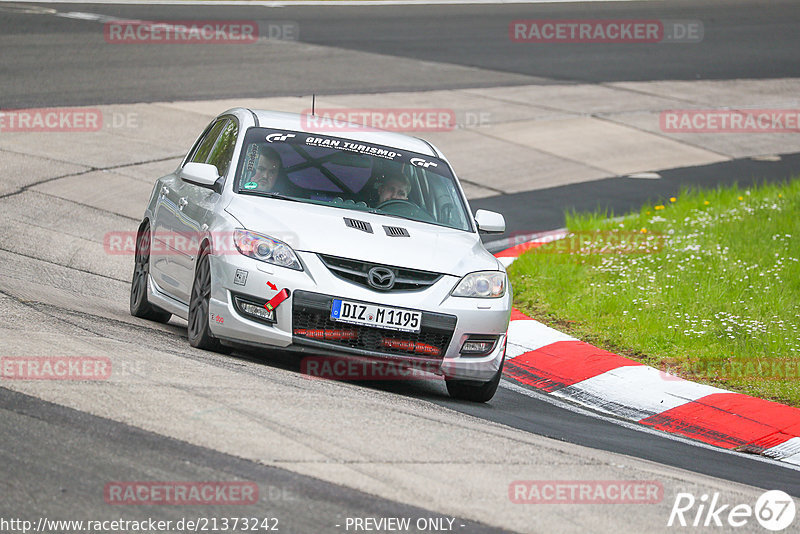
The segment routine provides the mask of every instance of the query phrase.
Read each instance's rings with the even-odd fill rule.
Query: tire
[[[172,314],[153,305],[147,300],[147,290],[149,274],[150,247],[151,239],[149,225],[145,224],[137,233],[137,238],[135,251],[134,268],[131,285],[129,309],[132,316],[163,323],[168,322]]]
[[[502,376],[504,358],[502,359],[500,367],[492,379],[487,382],[479,382],[463,380],[449,379],[446,380],[446,385],[449,395],[456,399],[474,402],[485,403],[492,399],[495,394]]]
[[[229,353],[231,349],[222,345],[218,339],[214,337],[210,330],[209,321],[209,302],[211,290],[211,274],[208,248],[204,248],[199,254],[190,299],[188,318],[188,337],[190,345],[196,348],[224,353]]]

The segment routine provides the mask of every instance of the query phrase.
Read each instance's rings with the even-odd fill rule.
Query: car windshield
[[[448,164],[440,159],[395,148],[323,135],[252,127],[247,132],[236,175],[235,191],[240,194],[277,198],[382,214],[468,231],[473,231],[467,209]]]

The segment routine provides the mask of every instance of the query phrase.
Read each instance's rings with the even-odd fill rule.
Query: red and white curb
[[[578,404],[659,430],[680,435],[722,448],[757,454],[800,466],[800,409],[689,381],[593,346],[546,326],[514,309],[511,316],[504,374],[506,378]],[[495,254],[504,265],[509,266],[522,252],[563,236],[565,232],[556,232],[519,244]]]

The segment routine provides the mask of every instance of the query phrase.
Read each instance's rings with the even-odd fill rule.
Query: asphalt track
[[[298,24],[300,45],[276,47],[202,46],[106,45],[98,21],[16,13],[4,4],[0,21],[0,45],[3,51],[0,105],[5,108],[45,105],[80,105],[257,96],[357,93],[561,82],[606,82],[626,80],[687,80],[790,77],[798,75],[800,4],[791,0],[724,0],[706,3],[682,0],[666,2],[622,2],[575,4],[530,4],[457,6],[315,7],[214,6],[39,4],[38,8],[150,20],[255,20],[263,22],[289,21]],[[625,44],[519,44],[510,41],[507,26],[515,19],[589,19],[593,18],[701,20],[705,28],[703,44],[651,44],[633,47]],[[341,62],[334,53],[308,45],[319,45],[382,55]],[[430,61],[423,69],[399,60]]]
[[[0,4],[0,44],[3,49],[0,108],[118,103],[229,97],[366,92],[580,81],[601,82],[622,80],[768,78],[798,76],[800,6],[795,2],[716,2],[713,6],[691,2],[654,3],[518,5],[358,8],[306,8],[47,5],[53,9],[152,19],[224,18],[297,21],[302,43],[384,54],[385,58],[364,58],[370,69],[340,64],[318,49],[286,46],[260,57],[257,51],[218,47],[201,51],[183,47],[104,46],[97,22],[12,12]],[[283,493],[262,512],[304,518],[292,532],[324,531],[332,518],[350,515],[432,515],[426,511],[195,446],[0,388],[3,480],[11,491],[4,492],[3,514],[32,515],[73,509],[95,516],[108,511],[91,491],[110,478],[145,478],[156,473],[165,480],[238,476],[267,480]],[[673,440],[572,411],[512,389],[502,387],[491,404],[475,406],[449,400],[439,385],[424,383],[368,383],[361,386],[431,403],[528,432],[767,489],[780,489],[800,497],[798,472],[766,461]],[[606,206],[617,212],[653,198],[667,196],[708,176],[722,182],[786,178],[800,162],[797,156],[787,155],[778,163],[744,160],[702,168],[666,170],[658,183],[622,178],[476,200],[473,207],[499,208],[509,216],[509,231],[550,229],[562,225],[564,209]],[[570,45],[566,59],[563,46],[537,48],[536,55],[520,56],[517,44],[507,42],[507,23],[515,18],[658,18],[703,20],[709,37],[699,54],[691,45],[655,45],[642,49]],[[298,371],[298,363],[288,356],[266,359],[250,352],[230,357],[274,369]],[[19,295],[4,295],[18,303],[1,307],[15,317],[28,298],[23,289]],[[101,330],[110,326],[96,316],[74,327]],[[402,58],[434,62],[424,73],[401,62]],[[74,467],[89,455],[95,462],[76,477]],[[465,522],[469,532],[490,531],[487,526]],[[30,443],[50,445],[32,455]],[[175,338],[184,337],[179,327],[172,328]],[[472,68],[471,77],[455,66]],[[81,290],[74,290],[73,299],[80,300]],[[312,502],[315,513],[304,513]],[[177,357],[197,357],[188,351]]]
[[[4,439],[0,453],[4,467],[4,492],[1,518],[20,517],[35,521],[37,517],[91,518],[101,520],[119,519],[138,520],[149,517],[176,522],[188,515],[182,507],[142,506],[133,511],[98,505],[98,490],[111,480],[149,480],[156,472],[162,481],[249,479],[259,484],[260,502],[247,508],[247,517],[278,519],[279,531],[298,533],[332,531],[348,517],[406,517],[415,520],[437,516],[429,511],[380,498],[340,486],[191,445],[4,389],[0,390],[0,432],[15,439]],[[454,522],[464,532],[504,532],[498,529],[456,518]],[[225,517],[230,515],[225,506],[202,507],[202,517]],[[199,517],[192,510],[190,518]]]

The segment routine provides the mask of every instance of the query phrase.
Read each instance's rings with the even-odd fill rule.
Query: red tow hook
[[[290,297],[290,291],[285,288],[279,292],[271,299],[265,303],[264,308],[271,312],[281,303],[285,300]]]

